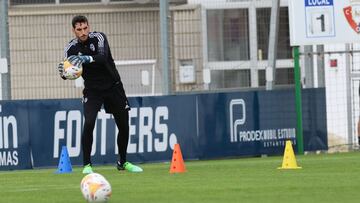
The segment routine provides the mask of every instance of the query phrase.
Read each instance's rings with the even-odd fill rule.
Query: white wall
[[[351,94],[349,95],[347,91],[346,83],[350,80],[350,76],[345,71],[351,67],[347,67],[346,54],[324,54],[325,72],[326,102],[327,120],[327,127],[328,133],[329,147],[337,145],[344,145],[350,143],[348,139],[348,125],[352,124],[351,120],[348,122],[348,102],[351,98]],[[327,45],[323,48],[325,52],[345,51],[345,45],[338,45]],[[337,67],[330,67],[330,59],[337,59]]]

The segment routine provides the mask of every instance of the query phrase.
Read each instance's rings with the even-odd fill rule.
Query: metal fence
[[[38,9],[28,8],[26,14],[23,10],[19,11],[14,8],[9,10],[9,33],[11,56],[11,78],[12,84],[11,91],[12,99],[32,99],[55,98],[67,98],[80,97],[82,88],[77,88],[72,81],[62,81],[56,72],[56,66],[62,60],[64,47],[73,36],[71,30],[71,19],[74,15],[72,7],[55,7]],[[159,44],[157,38],[158,32],[157,28],[158,12],[153,9],[143,11],[130,11],[119,8],[119,12],[113,11],[111,7],[103,7],[103,12],[95,12],[99,6],[89,6],[78,12],[87,15],[92,30],[105,32],[108,37],[114,58],[117,60],[128,59],[126,60],[137,59],[158,58],[158,52]]]
[[[31,1],[10,1],[8,16],[9,26],[11,99],[73,98],[81,96],[81,88],[76,87],[73,82],[59,80],[54,69],[63,56],[63,49],[67,42],[73,37],[70,24],[71,18],[76,14],[85,14],[89,19],[92,30],[101,31],[107,34],[115,60],[157,60],[155,69],[158,74],[162,75],[160,40],[159,5],[158,1],[149,1],[150,3],[140,4],[135,1],[71,1],[72,3],[60,0],[44,1],[37,0]],[[221,1],[212,1],[208,4],[200,4],[195,1],[170,1],[169,32],[171,92],[204,91],[217,91],[227,89],[237,89],[260,88],[265,87],[265,71],[269,38],[271,0],[255,4],[250,1],[229,8]],[[288,15],[286,7],[281,7],[280,11],[279,50],[278,56],[277,85],[290,85],[294,83],[288,32]],[[161,89],[161,77],[156,77],[156,90]],[[205,73],[209,73],[209,83],[205,78]],[[128,92],[133,95],[142,91]]]

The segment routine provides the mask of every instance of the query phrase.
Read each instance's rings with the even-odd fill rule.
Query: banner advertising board
[[[280,90],[278,91],[260,91],[162,96],[128,98],[132,108],[129,114],[129,127],[128,160],[134,162],[147,162],[170,161],[175,143],[180,144],[184,159],[203,159],[232,156],[256,156],[264,154],[273,155],[283,154],[285,140],[292,140],[296,147],[295,131],[296,119],[294,95],[292,90]],[[0,170],[19,169],[24,169],[36,167],[54,167],[58,165],[62,147],[66,145],[72,165],[82,165],[81,136],[84,119],[82,113],[82,106],[81,99],[61,99],[55,100],[0,101]],[[305,150],[327,150],[327,142],[325,100],[325,88],[303,90],[304,144]],[[92,161],[94,165],[114,164],[118,157],[116,142],[118,132],[113,117],[102,109],[98,114],[93,136]]]
[[[209,94],[199,95],[198,107],[199,117],[204,119],[199,119],[199,132],[200,158],[210,158],[229,156],[238,156],[245,155],[250,156],[266,154],[269,155],[282,154],[284,149],[286,140],[291,140],[296,147],[296,117],[294,93],[290,91],[284,91],[265,91],[230,93]],[[325,105],[320,102],[325,100],[325,94],[319,89],[314,89],[310,91],[303,91],[303,115],[304,145],[305,151],[322,150],[327,150],[327,136],[325,112],[326,112]],[[211,111],[208,107],[213,107]]]
[[[31,160],[30,155],[31,155],[30,150],[29,123],[29,119],[31,119],[31,115],[29,115],[28,108],[28,102],[24,101],[2,101],[0,104],[0,170],[25,169],[32,168]]]

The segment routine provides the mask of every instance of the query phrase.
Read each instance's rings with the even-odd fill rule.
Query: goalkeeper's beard
[[[80,36],[79,39],[81,42],[85,42],[88,38],[88,36],[86,35],[82,36]]]

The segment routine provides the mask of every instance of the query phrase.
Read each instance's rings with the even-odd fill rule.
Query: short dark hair
[[[75,16],[74,16],[72,20],[72,27],[75,28],[75,24],[78,23],[87,23],[88,25],[88,20],[85,16],[79,15]]]

